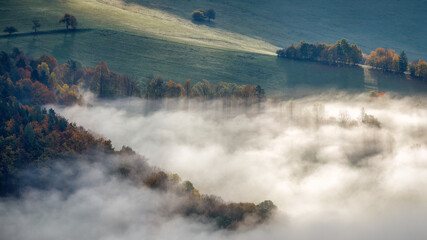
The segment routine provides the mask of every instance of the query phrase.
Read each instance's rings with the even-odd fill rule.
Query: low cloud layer
[[[221,102],[189,103],[168,101],[161,104],[135,99],[106,102],[93,102],[90,107],[77,106],[56,110],[67,118],[96,133],[111,139],[116,148],[126,145],[148,158],[150,164],[178,174],[184,179],[189,179],[202,193],[215,194],[228,201],[259,202],[270,198],[281,210],[270,222],[252,229],[241,229],[234,232],[214,231],[213,227],[166,213],[158,214],[169,204],[168,197],[143,189],[139,189],[109,178],[107,184],[86,184],[66,199],[58,198],[54,192],[46,196],[34,192],[21,202],[2,201],[0,205],[2,229],[2,234],[27,233],[16,230],[17,226],[35,230],[43,239],[64,236],[59,238],[108,239],[184,239],[261,239],[395,239],[425,239],[427,232],[423,226],[427,219],[427,121],[426,98],[385,97],[372,99],[365,95],[335,94],[318,96],[290,101],[271,102],[249,109],[239,106],[227,107]],[[362,111],[379,121],[380,125],[362,120]]]

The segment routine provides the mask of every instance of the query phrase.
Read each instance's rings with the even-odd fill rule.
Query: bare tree
[[[33,19],[32,21],[33,25],[32,29],[34,29],[34,33],[37,33],[37,29],[41,27],[40,21],[37,19]]]

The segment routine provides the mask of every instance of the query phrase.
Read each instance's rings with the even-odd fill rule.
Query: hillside
[[[427,10],[427,5],[425,1],[409,0],[404,1],[398,0],[381,0],[373,1],[367,0],[349,1],[331,0],[327,1],[317,0],[269,0],[265,1],[245,0],[235,0],[231,1],[223,0],[214,1],[206,0],[136,0],[112,1],[100,0],[111,4],[117,2],[135,3],[172,13],[184,18],[188,18],[190,13],[195,9],[215,8],[218,17],[215,21],[215,28],[220,28],[252,37],[262,39],[274,45],[283,47],[304,40],[310,42],[324,42],[333,43],[338,39],[345,38],[357,43],[364,52],[368,53],[378,47],[392,48],[399,51],[404,50],[410,55],[411,60],[419,58],[427,58],[427,48],[423,41],[427,34],[425,14]]]
[[[239,14],[230,14],[221,16],[221,6],[224,7],[225,2],[217,2],[218,17],[213,26],[198,25],[191,23],[186,12],[196,6],[194,1],[174,1],[179,7],[174,7],[166,1],[162,4],[153,4],[148,1],[138,2],[152,8],[149,9],[132,4],[120,7],[114,7],[119,1],[108,1],[109,4],[100,3],[106,1],[56,1],[52,2],[23,0],[18,2],[7,0],[0,8],[3,24],[15,25],[20,32],[31,32],[31,19],[38,17],[42,24],[40,31],[48,31],[64,28],[56,22],[64,12],[72,11],[79,21],[79,28],[90,29],[87,31],[69,34],[46,34],[33,37],[32,35],[0,38],[0,49],[10,53],[15,46],[33,56],[47,53],[57,58],[59,62],[65,62],[71,59],[81,61],[84,65],[94,66],[101,60],[106,60],[111,70],[123,74],[129,74],[142,83],[154,76],[162,75],[166,79],[170,79],[182,83],[187,77],[196,82],[206,79],[214,83],[225,81],[246,84],[262,85],[269,96],[284,98],[306,96],[308,92],[320,92],[334,89],[352,92],[363,92],[367,90],[394,91],[404,95],[421,93],[426,90],[425,84],[414,81],[408,81],[405,77],[382,74],[366,69],[342,68],[338,69],[309,63],[291,61],[257,53],[261,49],[277,50],[271,44],[261,41],[225,30],[228,26],[223,26],[223,22],[235,22],[230,17],[238,18]],[[268,29],[272,30],[271,35],[279,34],[279,38],[293,43],[309,36],[302,35],[294,38],[280,35],[285,32],[271,25],[259,27],[256,23],[257,17],[244,16],[244,23],[232,24],[243,34],[251,35],[250,31],[257,30],[260,34]],[[248,14],[248,5],[242,4],[241,9],[232,12]],[[254,11],[265,11],[263,4],[258,3]],[[318,40],[323,41],[329,39],[333,44],[336,40],[335,35]],[[373,47],[377,47],[381,43],[378,39]],[[361,41],[361,49],[366,49]],[[416,56],[407,52],[410,57]],[[111,16],[105,19],[104,15]]]

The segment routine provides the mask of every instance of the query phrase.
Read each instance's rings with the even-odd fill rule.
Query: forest
[[[269,199],[257,205],[252,203],[229,203],[216,196],[200,194],[190,181],[182,181],[177,174],[170,174],[147,164],[145,158],[135,153],[131,148],[124,146],[118,151],[113,148],[111,141],[94,135],[55,113],[53,109],[42,108],[46,104],[60,104],[65,105],[82,104],[84,100],[79,90],[80,86],[94,92],[98,98],[131,97],[142,97],[150,99],[189,97],[204,99],[221,98],[262,100],[265,96],[261,87],[248,85],[242,86],[225,83],[214,85],[206,81],[192,85],[188,79],[183,86],[172,81],[164,83],[161,78],[155,78],[142,88],[128,77],[117,74],[108,70],[106,63],[102,62],[94,68],[86,68],[77,62],[71,60],[61,65],[52,56],[44,56],[34,59],[16,49],[10,54],[1,52],[0,73],[0,154],[1,158],[0,173],[0,196],[18,198],[29,188],[48,190],[58,186],[52,175],[61,174],[55,166],[62,164],[70,169],[78,161],[103,163],[103,155],[119,159],[111,169],[111,174],[117,175],[138,185],[145,186],[155,191],[168,192],[186,199],[183,203],[178,203],[177,213],[186,216],[195,216],[205,222],[214,223],[218,228],[235,229],[239,224],[248,225],[261,223],[269,218],[277,207]],[[59,188],[70,188],[65,181]]]

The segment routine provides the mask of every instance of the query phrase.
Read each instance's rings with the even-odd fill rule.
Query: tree
[[[385,71],[399,71],[399,55],[396,54],[394,50],[390,49],[387,50],[383,48],[377,48],[376,50],[371,52],[371,54],[367,57],[366,64],[382,70]]]
[[[408,60],[405,52],[403,50],[399,56],[399,72],[403,72],[402,73],[406,71],[408,66]]]
[[[67,13],[59,19],[59,23],[64,23],[66,27],[67,31],[68,31],[70,25],[73,28],[71,29],[76,29],[76,28],[78,24],[77,19],[72,15],[68,13]]]
[[[350,51],[350,47],[349,43],[347,39],[341,39],[343,40],[338,40],[336,44],[337,48],[337,53],[338,57],[337,61],[340,61],[344,63],[348,63],[348,56]]]
[[[33,19],[32,21],[33,25],[32,29],[34,29],[34,33],[37,33],[37,29],[41,27],[41,25],[38,19]]]
[[[35,145],[36,139],[34,131],[32,126],[30,125],[32,124],[27,124],[25,128],[24,129],[23,137],[24,143],[24,145],[27,150],[32,150]]]
[[[277,208],[272,201],[268,200],[266,200],[261,203],[257,205],[256,204],[256,209],[259,215],[263,218],[265,218],[272,214],[272,211],[276,209]]]
[[[196,10],[192,12],[192,18],[194,21],[198,21],[200,22],[205,20],[206,16],[205,16],[203,11],[201,10]]]
[[[215,19],[216,15],[216,13],[214,9],[209,9],[205,11],[206,18],[207,16],[210,23],[211,19]]]
[[[18,32],[18,31],[15,27],[11,26],[7,27],[2,31],[10,34],[9,35],[9,36],[13,34],[12,33]]]
[[[186,79],[184,83],[184,88],[186,96],[188,99],[191,95],[191,90],[192,86],[191,83],[191,79]]]
[[[427,63],[425,61],[421,60],[419,60],[416,66],[416,70],[415,75],[418,77],[423,78],[427,78]]]
[[[165,89],[163,79],[160,77],[154,77],[147,86],[147,93],[146,91],[147,98],[152,99],[161,99],[164,97],[165,93]]]
[[[276,53],[280,57],[295,59],[315,61],[323,62],[331,64],[343,64],[352,65],[359,64],[363,59],[362,50],[355,44],[350,44],[347,39],[342,39],[337,41],[335,45],[330,45],[323,43],[319,43],[313,44],[302,41],[297,45],[292,45],[285,49],[278,50]]]

